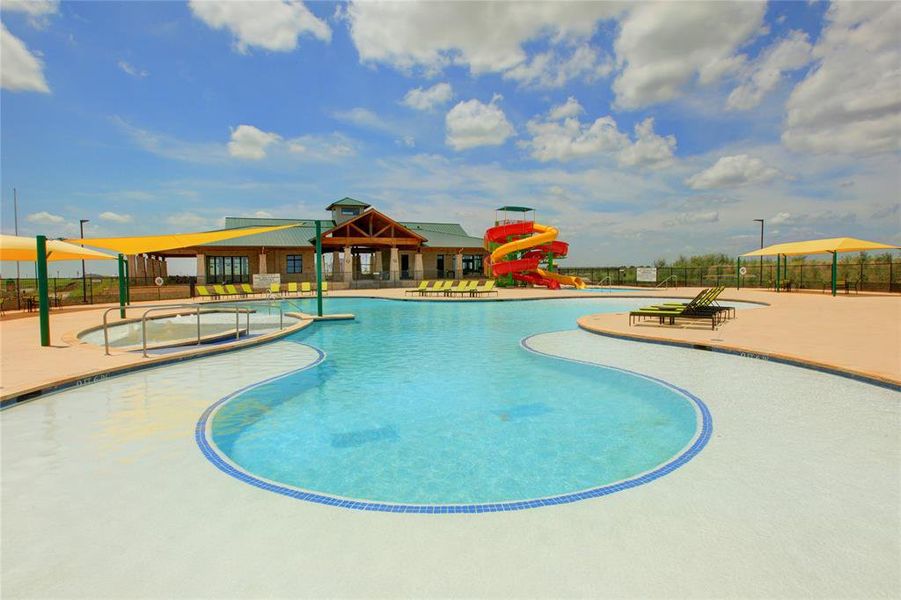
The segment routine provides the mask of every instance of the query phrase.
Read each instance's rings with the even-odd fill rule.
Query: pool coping
[[[698,428],[688,443],[669,459],[645,471],[634,474],[628,478],[587,489],[534,499],[480,503],[415,504],[362,500],[316,492],[254,475],[231,460],[212,440],[212,422],[218,410],[243,393],[258,387],[317,366],[325,360],[327,354],[316,346],[306,345],[320,353],[316,360],[300,368],[247,385],[224,396],[205,409],[195,426],[195,441],[204,456],[220,471],[242,482],[267,491],[309,502],[353,510],[413,514],[466,514],[516,511],[575,502],[604,496],[643,485],[660,478],[685,465],[701,452],[712,437],[713,423],[709,409],[703,401],[686,389],[654,376],[611,365],[566,357],[538,350],[529,345],[530,339],[550,332],[540,332],[520,339],[520,346],[525,350],[541,356],[629,374],[650,381],[674,391],[690,402],[698,418]]]
[[[843,367],[830,363],[826,363],[794,355],[773,352],[722,343],[689,341],[658,335],[645,335],[637,333],[626,333],[588,324],[584,320],[593,315],[586,315],[577,319],[577,326],[588,333],[622,340],[670,346],[734,355],[752,359],[775,362],[843,377],[895,391],[901,391],[901,382],[879,374]]]

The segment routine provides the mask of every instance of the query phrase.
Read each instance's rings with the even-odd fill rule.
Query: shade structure
[[[742,256],[750,257],[757,256],[792,256],[863,251],[874,250],[886,250],[900,248],[896,245],[886,244],[848,237],[829,238],[778,244],[743,254]]]
[[[0,261],[14,261],[33,262],[37,260],[37,238],[11,235],[0,235]],[[112,260],[116,257],[98,251],[85,248],[63,241],[55,240],[46,240],[46,255],[47,261],[79,260]]]
[[[131,237],[71,239],[66,241],[112,250],[122,254],[130,255],[160,252],[167,250],[203,245],[232,238],[248,236],[299,226],[296,224],[280,226],[254,227],[229,229],[206,232],[187,233]]]

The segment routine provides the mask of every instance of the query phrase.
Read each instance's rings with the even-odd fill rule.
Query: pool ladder
[[[133,307],[127,306],[118,306],[110,308],[104,311],[103,318],[104,346],[106,356],[110,355],[108,331],[108,316],[110,312],[117,311],[125,312],[130,309],[146,309],[141,318],[142,340],[142,353],[144,358],[149,358],[147,351],[147,333],[146,328],[148,317],[153,312],[165,310],[172,310],[176,312],[173,316],[180,316],[184,313],[184,309],[189,309],[196,314],[197,324],[197,334],[196,345],[200,345],[202,341],[201,330],[201,309],[217,303],[194,304],[172,304],[146,305]],[[225,306],[217,306],[213,312],[235,312],[235,340],[239,339],[241,334],[240,325],[240,315],[243,311],[246,315],[246,325],[245,334],[250,335],[250,315],[251,311],[249,307]],[[279,329],[284,329],[284,311],[279,303]],[[270,304],[268,308],[273,308]]]

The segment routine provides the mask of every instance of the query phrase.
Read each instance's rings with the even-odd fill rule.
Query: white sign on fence
[[[253,274],[253,280],[252,287],[258,289],[266,289],[268,290],[273,283],[281,283],[280,278],[280,274],[275,273],[273,274]]]
[[[637,267],[636,270],[636,277],[638,282],[656,282],[657,278],[657,267]]]

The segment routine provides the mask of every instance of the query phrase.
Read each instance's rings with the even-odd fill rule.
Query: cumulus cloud
[[[117,64],[120,69],[127,74],[133,77],[140,78],[144,78],[149,75],[148,71],[138,68],[124,60],[120,59]]]
[[[690,177],[686,180],[686,184],[693,189],[699,190],[726,187],[734,187],[748,185],[770,181],[782,175],[781,171],[764,163],[761,159],[744,154],[721,157],[713,166]]]
[[[726,105],[728,109],[745,110],[753,108],[760,104],[762,98],[778,84],[784,73],[798,69],[808,64],[812,58],[812,47],[805,32],[792,31],[788,36],[764,52],[744,74],[743,81],[729,95]]]
[[[693,83],[709,84],[740,67],[744,61],[743,55],[737,54],[739,48],[761,30],[766,4],[762,2],[671,2],[667,3],[640,3],[623,18],[619,35],[614,44],[618,64],[622,69],[613,84],[617,106],[631,109],[674,99]]]
[[[33,223],[46,225],[63,223],[65,221],[64,217],[50,213],[46,211],[39,211],[41,212],[32,213],[26,216],[26,221]]]
[[[129,214],[123,214],[117,213],[110,211],[104,211],[99,216],[100,220],[117,223],[129,223],[133,222],[133,217]]]
[[[665,221],[665,226],[692,225],[710,223],[717,223],[720,219],[719,211],[704,211],[706,212],[684,213],[679,213],[672,219]]]
[[[788,223],[791,219],[792,215],[787,212],[779,212],[767,221],[772,225],[779,225]]]
[[[897,151],[901,146],[901,47],[898,40],[898,32],[901,28],[901,2],[838,2],[830,5],[826,15],[827,25],[812,52],[818,64],[805,79],[794,88],[786,104],[787,114],[782,140],[790,149],[815,153],[868,154]]]
[[[672,163],[677,140],[673,135],[661,136],[654,132],[654,120],[650,117],[636,124],[634,141],[628,134],[621,131],[612,116],[603,116],[590,123],[583,123],[575,116],[582,112],[582,107],[571,97],[565,104],[553,107],[546,118],[536,118],[529,121],[526,127],[532,138],[520,145],[529,149],[532,157],[542,162],[555,161],[565,161],[595,155],[613,154],[622,166],[661,167]]]
[[[584,110],[581,105],[574,97],[570,96],[565,103],[552,107],[549,112],[548,119],[554,121],[574,117],[578,117]]]
[[[232,157],[251,160],[260,160],[266,157],[266,151],[267,147],[281,140],[281,136],[277,134],[263,131],[251,125],[240,125],[231,131],[231,139],[228,144],[228,152]]]
[[[403,104],[416,110],[427,111],[444,104],[451,100],[453,93],[451,85],[447,83],[442,82],[426,89],[419,87],[408,91],[403,100]]]
[[[613,62],[609,57],[587,44],[579,45],[568,57],[561,56],[557,50],[553,49],[533,55],[529,60],[503,73],[504,78],[516,81],[523,85],[539,88],[559,88],[571,81],[581,79],[589,83],[607,75],[613,70]]]
[[[504,72],[526,62],[528,56],[522,46],[527,42],[542,39],[552,44],[573,43],[587,40],[594,32],[598,20],[612,17],[624,10],[621,4],[598,2],[554,2],[530,3],[527,9],[518,3],[495,2],[461,3],[451,2],[354,2],[347,6],[343,13],[349,24],[352,39],[363,62],[385,64],[403,70],[421,68],[429,72],[436,72],[449,65],[467,66],[473,74]]]
[[[332,113],[333,117],[341,121],[355,125],[360,127],[378,130],[389,130],[392,128],[386,123],[374,112],[368,109],[361,107],[356,107],[348,110],[336,111]]]
[[[36,28],[41,29],[47,25],[49,17],[58,14],[59,1],[55,0],[3,0],[0,10],[3,12],[16,12],[23,13],[28,16],[29,24]]]
[[[502,97],[496,94],[488,105],[476,99],[461,102],[454,106],[446,115],[446,143],[454,149],[458,151],[480,146],[496,146],[502,144],[516,132],[497,103]]]
[[[4,24],[0,22],[0,87],[12,91],[34,91],[44,93],[49,93],[50,89],[44,77],[42,61],[31,53],[23,42],[8,31]]]
[[[656,168],[667,166],[673,162],[673,157],[676,146],[676,139],[674,135],[660,136],[654,132],[654,119],[649,117],[634,126],[635,140],[621,151],[618,158],[620,164],[627,166],[644,166]]]
[[[288,52],[296,49],[299,36],[310,35],[327,43],[331,38],[331,29],[326,23],[315,16],[302,2],[294,0],[271,0],[262,2],[241,0],[230,1],[210,0],[190,0],[189,6],[195,16],[213,29],[226,29],[232,33],[236,49],[245,54],[251,46],[273,51]]]

